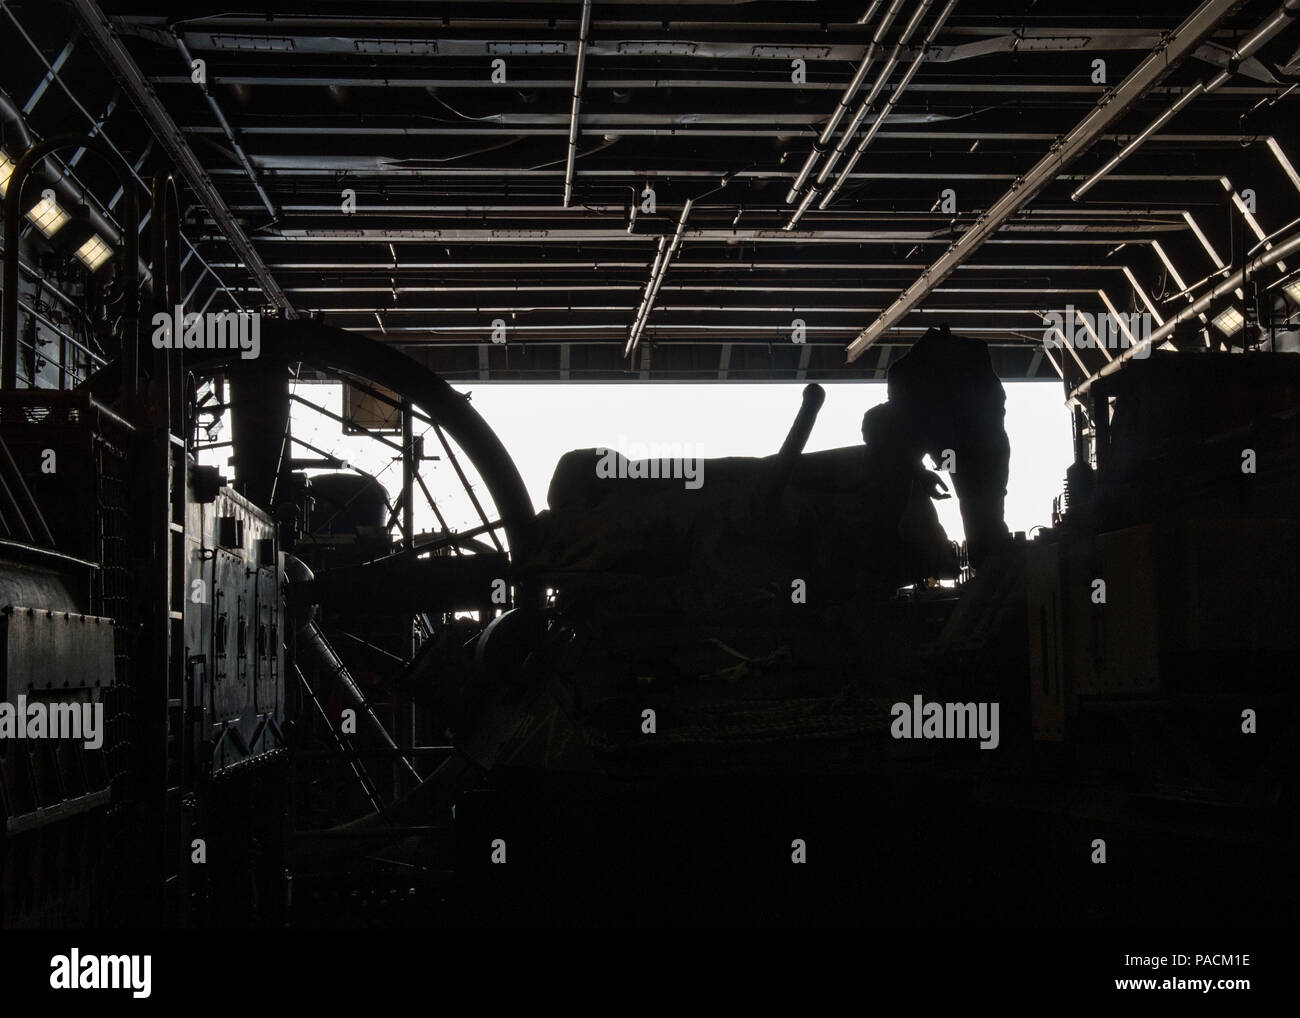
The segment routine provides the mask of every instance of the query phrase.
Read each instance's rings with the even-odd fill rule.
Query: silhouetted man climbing
[[[928,454],[942,468],[946,449],[953,453],[953,479],[963,521],[971,564],[977,568],[1008,533],[1004,520],[1004,505],[1009,469],[1010,448],[1004,426],[1006,394],[992,366],[986,343],[977,339],[953,336],[946,325],[930,329],[888,372],[887,381],[893,433],[907,436],[899,441],[908,456],[916,449]]]

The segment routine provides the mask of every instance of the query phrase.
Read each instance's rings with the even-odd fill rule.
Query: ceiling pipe
[[[830,177],[840,158],[844,155],[872,106],[900,60],[904,49],[932,4],[934,0],[921,0],[885,63],[881,68],[869,92],[818,175],[816,183],[820,189]]]
[[[1072,200],[1077,201],[1150,138],[1157,131],[1200,96],[1214,92],[1233,76],[1239,64],[1250,57],[1278,34],[1300,14],[1300,0],[1286,0],[1271,17],[1262,23],[1229,57],[1227,67],[1208,82],[1202,80],[1194,85],[1152,121],[1100,169],[1086,179],[1071,195]]]
[[[1123,350],[1118,357],[1084,379],[1070,394],[1069,398],[1074,401],[1085,395],[1097,380],[1118,370],[1128,360],[1143,350],[1157,346],[1172,335],[1178,325],[1207,311],[1213,303],[1241,287],[1247,278],[1255,275],[1261,270],[1277,264],[1290,255],[1300,250],[1300,232],[1296,232],[1282,243],[1262,253],[1193,302],[1182,309],[1173,317],[1154,330],[1146,337]]]
[[[860,141],[857,148],[837,178],[833,186],[826,193],[819,204],[819,209],[825,210],[848,179],[854,168],[898,102],[925,61],[927,54],[945,23],[956,7],[959,0],[949,0],[928,33],[903,78],[893,91],[884,108],[879,111],[872,125]]]
[[[831,117],[805,161],[785,199],[786,204],[791,204],[805,185],[809,176],[829,144],[877,55],[884,38],[906,0],[893,0],[878,26],[854,76],[843,93]],[[881,0],[875,0],[860,20],[859,24],[867,24],[881,4]]]
[[[850,363],[900,321],[1018,211],[1080,156],[1151,87],[1189,55],[1235,6],[1234,0],[1207,0],[1170,34],[1117,86],[1101,97],[1091,112],[1059,140],[1037,164],[1014,182],[1008,191],[906,289],[885,312],[876,318],[845,350]]]
[[[681,243],[687,218],[693,205],[693,200],[688,200],[685,204],[674,235],[664,252],[646,299],[644,310],[635,335],[632,349],[636,347],[658,294],[670,263]]]
[[[818,188],[814,185],[807,193],[787,223],[783,226],[783,230],[788,231],[793,230],[813,201],[819,194]]]
[[[591,17],[591,0],[585,0],[581,18],[571,110],[563,203],[564,208],[569,208],[572,200],[574,184],[576,154],[579,132],[579,118],[586,56]]]
[[[647,304],[654,281],[657,277],[668,242],[667,236],[660,236],[656,253],[640,304],[632,326],[624,353],[625,356],[631,353],[634,339],[638,334],[641,323],[646,313]]]
[[[693,206],[694,199],[688,199],[684,205],[673,238],[665,248],[662,237],[660,241],[660,253],[657,257],[641,308],[624,351],[626,357],[636,349],[663,279],[673,256],[680,246],[687,221]]]

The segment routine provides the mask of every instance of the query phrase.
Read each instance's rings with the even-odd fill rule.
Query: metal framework
[[[1207,0],[1115,88],[1100,99],[1094,109],[1057,143],[1026,173],[967,231],[911,284],[888,309],[847,347],[849,360],[855,359],[884,332],[902,319],[935,286],[947,278],[949,274],[1075,160],[1093,146],[1105,130],[1123,116],[1150,87],[1170,72],[1217,26],[1235,5],[1233,0]]]
[[[66,97],[142,177],[167,159],[198,201],[185,217],[185,303],[271,306],[397,346],[452,380],[872,380],[928,326],[942,322],[988,340],[1003,377],[1064,380],[1069,392],[1111,360],[1096,349],[1044,357],[1044,314],[1068,304],[1095,313],[1143,311],[1166,323],[1241,266],[1231,256],[1244,188],[1258,195],[1255,239],[1285,227],[1295,193],[1296,4],[1206,2],[1190,17],[1088,9],[1047,0],[1014,26],[995,21],[975,1],[865,0],[813,4],[677,5],[661,13],[639,4],[545,3],[484,8],[463,2],[370,5],[364,23],[326,3],[312,12],[271,3],[264,17],[222,12],[181,20],[150,0],[73,0],[92,46],[70,45],[57,9],[5,7],[31,52],[4,73],[38,138],[61,129]],[[77,185],[114,207],[116,185],[79,163]],[[108,70],[128,100],[86,108]],[[647,183],[657,195],[653,213],[639,209]],[[186,65],[202,59],[207,77],[197,84]]]
[[[103,114],[96,116],[82,103],[62,72],[72,49],[66,45],[52,64],[46,59],[38,42],[9,5],[0,3],[10,23],[26,45],[27,49],[44,71],[41,81],[24,107],[23,122],[15,131],[15,141],[24,149],[34,138],[26,118],[35,112],[37,102],[47,93],[48,83],[56,83],[75,111],[89,123],[89,136],[101,138],[118,157],[126,159],[122,147],[115,143],[106,128],[106,122],[118,105],[116,93]],[[209,302],[217,292],[223,293],[236,308],[243,309],[243,303],[187,237],[182,234],[181,239],[187,250],[184,262],[196,257],[201,269],[194,282],[195,289],[210,274],[216,287],[208,297]],[[87,185],[80,175],[72,172],[86,150],[80,148],[62,169],[61,175],[93,203],[97,189]],[[147,136],[139,156],[131,165],[131,174],[140,189],[148,193],[150,186],[141,172],[154,147],[153,136]],[[119,184],[104,208],[106,216],[110,217],[126,192]],[[51,123],[51,133],[60,133],[67,128],[62,119]],[[55,31],[66,35],[66,24],[59,22]],[[149,223],[147,213],[141,222],[141,230]],[[109,219],[110,230],[117,230],[117,224]],[[117,183],[110,178],[107,182],[109,187]],[[94,91],[90,86],[85,92]]]

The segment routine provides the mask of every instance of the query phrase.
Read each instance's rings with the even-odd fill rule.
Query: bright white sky
[[[496,384],[456,386],[472,393],[472,404],[501,438],[517,464],[537,509],[544,508],[547,487],[559,455],[574,448],[607,447],[627,453],[629,445],[683,444],[685,454],[708,457],[772,455],[780,447],[801,404],[802,385],[786,383],[758,384],[711,384],[509,385]],[[1072,456],[1070,420],[1059,384],[1027,382],[1007,384],[1007,428],[1012,450],[1005,519],[1013,532],[1050,522],[1052,498],[1059,493]],[[860,444],[862,414],[887,398],[886,386],[880,383],[825,384],[826,398],[805,450],[813,451]],[[941,522],[954,541],[964,537],[956,499],[936,502]]]
[[[480,383],[455,386],[472,394],[472,405],[501,439],[519,469],[537,510],[543,509],[550,478],[561,454],[575,448],[605,447],[636,453],[635,446],[682,445],[682,454],[709,457],[771,455],[778,450],[801,403],[801,384],[645,384],[573,385]],[[1013,532],[1049,523],[1053,496],[1058,495],[1072,456],[1070,423],[1059,383],[1007,382],[1007,429],[1012,451],[1005,519]],[[884,383],[827,383],[827,396],[806,449],[812,451],[859,444],[862,414],[887,398]],[[392,451],[363,438],[341,437],[336,423],[295,403],[292,433],[377,475],[394,495],[401,475]],[[479,521],[446,459],[425,464],[421,472],[450,525],[457,529],[476,525]],[[936,503],[942,525],[954,541],[963,536],[955,498]],[[339,386],[302,385],[301,395],[339,412]],[[417,490],[417,530],[434,529],[437,524]],[[427,455],[442,455],[435,435],[425,437]],[[312,455],[298,448],[295,455]]]

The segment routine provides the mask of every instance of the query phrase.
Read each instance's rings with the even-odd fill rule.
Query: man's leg
[[[1004,432],[980,444],[956,450],[957,460],[953,478],[965,531],[970,562],[977,570],[990,552],[1007,539],[1009,533],[1004,518],[1006,487],[1009,475],[1009,443]]]

